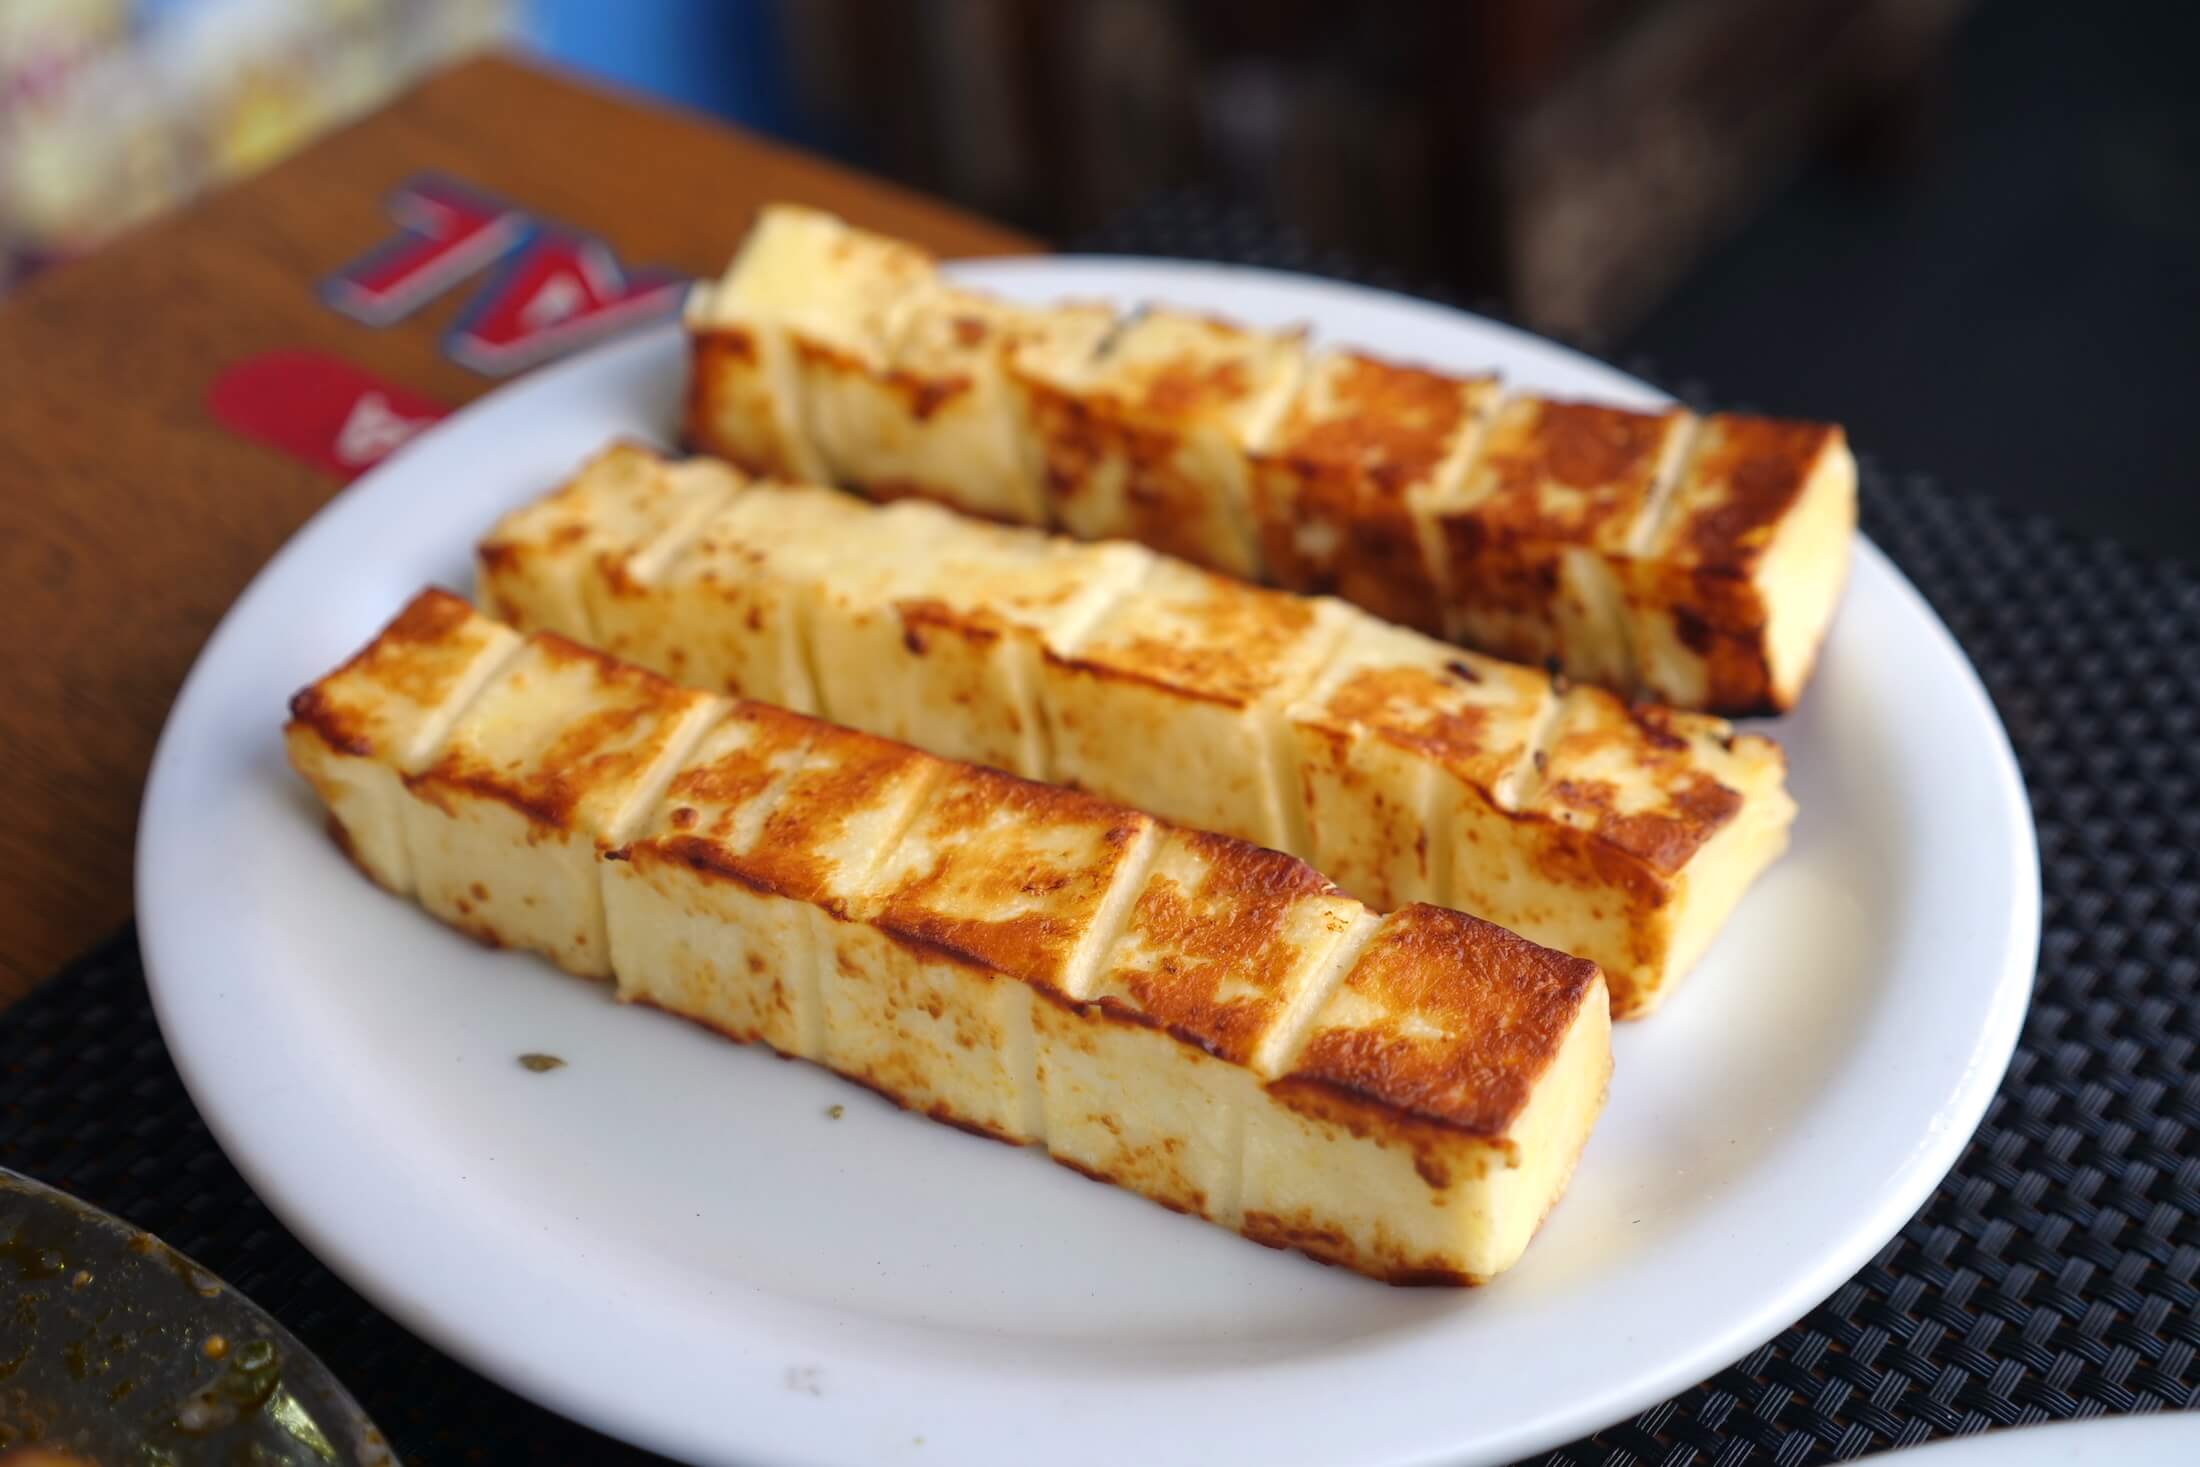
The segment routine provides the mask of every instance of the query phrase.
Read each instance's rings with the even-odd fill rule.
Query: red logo
[[[393,194],[388,208],[402,227],[399,235],[345,268],[324,284],[323,297],[335,309],[371,325],[385,326],[403,319],[426,303],[509,252],[526,234],[529,220],[519,211],[449,180],[427,177],[410,182]]]
[[[664,269],[624,269],[607,243],[541,222],[510,205],[445,178],[429,176],[412,180],[394,194],[389,207],[402,232],[324,282],[321,294],[332,307],[369,325],[386,326],[403,319],[450,287],[502,259],[509,260],[470,300],[444,340],[446,353],[463,365],[487,375],[504,375],[627,327],[677,311],[687,280]]]
[[[578,344],[677,309],[688,285],[685,278],[662,270],[625,272],[608,246],[594,239],[544,229],[473,299],[446,338],[446,351],[458,362],[484,374],[501,375],[547,359]]]
[[[405,387],[379,379],[341,359],[311,351],[276,351],[249,358],[226,369],[210,388],[209,407],[216,419],[243,436],[266,443],[347,480],[365,471],[447,413],[442,405]]]

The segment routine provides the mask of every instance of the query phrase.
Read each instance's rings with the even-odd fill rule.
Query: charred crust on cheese
[[[415,597],[373,643],[354,658],[347,668],[384,651],[431,650],[444,643],[450,635],[473,619],[475,614],[469,603],[455,594],[438,589],[430,589]]]
[[[594,781],[616,779],[621,802],[635,780],[598,769],[646,747],[660,775],[611,828],[624,843],[591,852],[606,861],[678,867],[807,906],[808,913],[765,918],[765,932],[812,932],[813,915],[830,918],[819,957],[842,976],[872,981],[889,1030],[885,1045],[850,1042],[838,1062],[895,1104],[1012,1145],[1055,1126],[1028,1108],[1008,1119],[982,1091],[942,1082],[935,1048],[990,1049],[1051,1085],[1020,1031],[1025,1023],[1090,1055],[1109,1032],[1152,1031],[1196,1054],[1178,1056],[1233,1106],[1249,1095],[1310,1146],[1338,1140],[1286,1113],[1340,1115],[1414,1171],[1402,1178],[1401,1208],[1454,1209],[1452,1217],[1303,1217],[1305,1196],[1279,1203],[1245,1230],[1394,1281],[1460,1281],[1445,1262],[1511,1258],[1459,1233],[1460,1187],[1511,1161],[1513,1139],[1464,1133],[1476,1119],[1418,1076],[1437,1067],[1385,1062],[1374,1075],[1320,1071],[1320,1046],[1342,1028],[1383,1031],[1362,1012],[1316,1036],[1300,1063],[1253,1055],[1266,1042],[1283,1049],[1336,983],[1369,988],[1398,1040],[1428,1050],[1431,1024],[1458,1055],[1458,1084],[1482,1084],[1510,1114],[1508,1079],[1488,1066],[1525,1066],[1512,1080],[1533,1091],[1552,1063],[1534,1050],[1535,1012],[1468,972],[1389,973],[1374,935],[1389,932],[1392,967],[1456,962],[1418,929],[1498,930],[1430,908],[1379,923],[1300,861],[1221,836],[1169,827],[1121,806],[750,703],[725,705],[556,638],[534,638],[504,662],[500,680],[463,710],[444,758],[406,786],[449,809],[470,792],[524,809],[525,831],[477,827],[525,862],[522,844],[604,832]],[[1109,1112],[1084,1122],[1112,1138],[1068,1163],[1138,1190],[1163,1205],[1237,1224],[1239,1183],[1205,1156],[1203,1142]],[[490,921],[487,868],[477,856],[420,894],[432,911],[478,938],[563,954],[587,948],[575,970],[606,977],[605,928],[558,917],[556,934]],[[676,1012],[742,1042],[787,1042],[773,1026],[796,1017],[795,992],[752,946],[745,959],[764,1027],[737,1010],[720,1025],[682,999]],[[596,868],[626,898],[696,903],[695,922],[741,921],[742,898],[717,909],[695,884]],[[671,700],[662,735],[624,740],[622,729]],[[895,1025],[916,1012],[948,1023],[936,1039]],[[692,957],[635,959],[662,981]],[[1463,982],[1456,1014],[1424,989]],[[567,875],[591,869],[564,849],[545,854]],[[326,769],[310,739],[291,750],[311,770]],[[961,986],[930,964],[951,964],[983,981]],[[799,1039],[806,1053],[835,1054],[823,1033]],[[1447,1032],[1487,1023],[1502,1033],[1470,1040]],[[1257,1088],[1276,1063],[1293,1072],[1267,1093]],[[450,639],[483,649],[480,637],[454,627]],[[1445,1241],[1407,1241],[1432,1226]],[[1576,1009],[1597,994],[1576,985]],[[1058,1011],[1078,1018],[1062,1037]],[[628,840],[629,819],[651,834]]]
[[[492,534],[478,542],[476,548],[477,563],[482,570],[498,575],[509,575],[519,570],[525,563],[532,549],[529,545]]]
[[[759,356],[754,334],[743,326],[717,325],[698,329],[694,336],[711,353],[742,364],[754,364]]]
[[[1251,707],[1273,691],[1277,668],[1316,625],[1316,603],[1289,594],[1244,587],[1216,577],[1212,593],[1195,599],[1168,595],[1155,600],[1156,609],[1190,624],[1188,629],[1169,628],[1165,635],[1137,634],[1122,638],[1100,637],[1067,654],[1044,648],[1045,659],[1056,667],[1114,681],[1144,684],[1183,698],[1234,708]]]
[[[735,806],[762,793],[777,778],[776,760],[801,751],[811,743],[817,725],[810,719],[766,704],[741,703],[726,722],[746,725],[753,733],[740,747],[719,752],[706,762],[691,763],[676,774],[664,797],[677,805],[669,818],[676,829],[682,828],[681,809],[687,809],[692,817],[694,805]]]
[[[1251,489],[1263,557],[1274,581],[1302,595],[1339,594],[1386,618],[1436,635],[1442,628],[1442,597],[1427,563],[1414,520],[1404,503],[1404,493],[1419,477],[1385,458],[1362,466],[1294,455],[1256,457]],[[1319,553],[1301,542],[1312,527],[1326,530],[1335,543]],[[1278,490],[1277,476],[1287,479],[1288,491]]]
[[[1487,491],[1461,518],[1460,547],[1533,539],[1558,544],[1617,545],[1647,506],[1663,452],[1688,415],[1677,410],[1656,415],[1585,403],[1523,398],[1501,413],[1489,431],[1475,477]]]
[[[1693,508],[1680,535],[1704,563],[1733,567],[1752,567],[1777,524],[1793,506],[1823,455],[1838,443],[1842,431],[1836,426],[1812,422],[1719,414],[1710,419],[1707,429],[1717,440],[1704,450],[1688,476],[1696,483],[1720,486],[1716,500]]]
[[[1641,733],[1646,742],[1658,749],[1675,752],[1685,752],[1690,746],[1686,738],[1673,730],[1669,711],[1653,704],[1644,703],[1638,700],[1629,700],[1626,706],[1628,718]]]
[[[1366,667],[1340,682],[1324,704],[1323,714],[1347,726],[1362,726],[1386,742],[1436,760],[1447,767],[1460,771],[1504,750],[1494,747],[1488,737],[1493,710],[1478,704],[1456,705],[1444,700],[1449,691],[1440,677],[1412,664]],[[1453,662],[1446,669],[1463,668],[1467,664]]]
[[[1700,773],[1670,797],[1672,814],[1664,817],[1623,815],[1604,821],[1599,830],[1605,839],[1641,857],[1655,869],[1668,876],[1678,875],[1698,849],[1741,809],[1741,795]]]
[[[1458,434],[1472,420],[1465,389],[1494,379],[1464,379],[1427,369],[1346,353],[1337,357],[1337,369],[1324,382],[1334,401],[1325,415],[1315,419],[1303,397],[1286,417],[1269,456],[1309,483],[1323,486],[1323,500],[1340,491],[1355,512],[1372,502],[1395,501],[1406,487],[1427,477],[1449,453]]]
[[[1316,1027],[1288,1075],[1270,1083],[1270,1090],[1286,1103],[1344,1124],[1356,1113],[1336,1101],[1363,1104],[1379,1125],[1397,1114],[1510,1149],[1507,1133],[1531,1097],[1534,1080],[1551,1063],[1578,1018],[1586,995],[1603,977],[1596,964],[1556,952],[1478,918],[1417,902],[1388,918],[1344,977],[1342,989],[1382,999],[1383,1018],[1356,1027]]]
[[[899,1110],[915,1113],[980,1138],[1019,1148],[1029,1144],[1022,1139],[987,1124],[962,1115],[943,1103],[920,1104],[909,1099],[886,1085],[859,1073],[835,1070],[836,1074],[887,1101]]]
[[[1135,1165],[1126,1165],[1114,1171],[1093,1167],[1069,1156],[1053,1154],[1052,1159],[1074,1173],[1092,1182],[1132,1190],[1172,1212],[1195,1217],[1211,1217],[1207,1197],[1196,1188],[1189,1189],[1182,1195],[1160,1195],[1144,1190],[1141,1169]],[[1152,1147],[1140,1147],[1129,1150],[1125,1160],[1135,1163],[1152,1153]]]
[[[1345,1267],[1395,1286],[1423,1286],[1427,1285],[1474,1286],[1486,1281],[1481,1277],[1461,1271],[1434,1267],[1412,1260],[1410,1250],[1392,1240],[1386,1247],[1378,1239],[1379,1255],[1371,1259],[1366,1247],[1312,1219],[1290,1220],[1266,1211],[1248,1211],[1240,1222],[1240,1230],[1249,1240],[1277,1250],[1297,1252],[1324,1265]]]
[[[410,794],[449,817],[457,814],[458,805],[455,795],[466,795],[507,805],[541,829],[562,834],[570,833],[571,817],[580,793],[558,774],[518,782],[497,772],[473,768],[448,756],[430,769],[402,777]]]
[[[993,954],[1022,945],[1035,947],[1058,934],[1058,928],[1039,917],[1005,919],[996,923],[948,920],[899,920],[890,914],[875,914],[864,924],[922,960],[946,963],[978,975],[1010,981],[1022,981],[1039,993],[1053,992],[1047,983],[1026,978],[1009,979]]]
[[[809,902],[839,914],[837,903],[826,896],[834,871],[821,851],[883,786],[898,780],[923,776],[944,767],[941,762],[907,746],[845,729],[824,726],[816,748],[830,757],[799,769],[778,806],[768,816],[755,849],[707,868],[760,890]]]
[[[1669,613],[1677,640],[1705,663],[1705,677],[1710,693],[1704,702],[1730,716],[1765,716],[1785,711],[1773,692],[1767,656],[1767,613],[1758,589],[1730,567],[1706,567],[1672,573],[1681,578],[1687,589],[1670,597]]]
[[[721,400],[728,395],[733,379],[759,369],[761,353],[756,335],[747,327],[728,324],[690,326],[691,361],[681,435],[684,446],[725,460],[750,473],[765,475],[793,473],[797,467],[782,455],[756,452],[722,430],[719,424]],[[779,432],[774,426],[767,436],[777,440]]]
[[[1183,472],[1176,462],[1185,440],[1183,428],[1141,421],[1106,392],[1074,392],[1026,377],[1022,383],[1042,454],[1042,473],[1049,499],[1072,506],[1089,496],[1097,469],[1104,463],[1119,462],[1125,467],[1124,499],[1129,521],[1120,532],[1162,551],[1201,564],[1213,563],[1212,536],[1216,524],[1229,522],[1229,507],[1217,502],[1202,481]]]
[[[1195,419],[1247,400],[1253,388],[1246,360],[1235,357],[1206,362],[1191,354],[1183,354],[1156,365],[1128,402],[1131,411],[1174,420]]]
[[[716,1022],[705,1016],[685,1010],[672,1008],[645,994],[635,996],[627,1000],[637,1006],[647,1008],[676,1017],[729,1041],[740,1045],[759,1045],[763,1043],[761,1034],[755,1030],[744,1031]]]
[[[922,656],[927,650],[926,631],[950,633],[975,644],[990,645],[998,641],[1009,630],[1009,624],[997,614],[982,607],[962,611],[938,599],[922,598],[896,602],[895,609],[904,624],[903,643],[913,654]]]
[[[697,703],[699,695],[650,672],[582,646],[556,634],[542,633],[529,640],[531,649],[549,664],[588,663],[599,688],[615,693],[617,700],[572,720],[523,772],[477,760],[466,747],[454,741],[428,769],[404,776],[407,788],[420,798],[449,814],[455,792],[506,804],[540,826],[562,832],[575,831],[575,807],[594,790],[628,780],[648,767],[662,752],[655,742],[628,737],[639,731],[664,726]]]
[[[360,727],[359,722],[335,701],[318,683],[294,694],[289,704],[293,726],[310,730],[335,753],[358,758],[372,757],[376,752],[376,745]]]
[[[879,906],[869,919],[872,926],[922,953],[984,971],[1016,975],[1043,989],[1064,973],[1090,919],[1112,887],[1125,852],[1152,827],[1151,818],[1116,804],[991,769],[961,766],[935,785],[919,823],[939,852],[928,868],[906,872],[879,896]],[[1004,841],[988,831],[1003,816],[1019,817],[1024,828],[1041,833],[1075,829],[1089,837],[1093,849],[1062,863],[1039,851]],[[972,917],[949,914],[969,910],[1008,911],[1033,897],[1048,897],[1052,911],[1018,911],[1008,916]],[[965,849],[984,849],[988,860],[981,864],[964,858]]]
[[[1100,680],[1145,686],[1174,697],[1231,708],[1248,708],[1255,699],[1186,685],[1172,676],[1122,664],[1111,658],[1107,660],[1060,653],[1051,648],[1042,648],[1042,655],[1048,664],[1061,670]],[[1145,644],[1134,644],[1123,650],[1127,656]]]
[[[1733,738],[1731,728],[1721,720],[1626,701],[1597,688],[1569,692],[1571,719],[1563,717],[1548,730],[1549,743],[1534,752],[1538,784],[1521,807],[1503,812],[1517,825],[1541,830],[1530,859],[1540,872],[1563,886],[1608,886],[1646,911],[1664,904],[1694,855],[1741,813],[1746,798],[1699,765],[1696,745],[1687,733],[1715,743]],[[1581,772],[1608,752],[1616,752],[1620,766],[1646,780],[1656,792],[1655,803],[1629,802],[1609,779]]]
[[[1237,1065],[1249,1065],[1260,1038],[1288,1000],[1287,984],[1307,956],[1287,934],[1286,923],[1311,898],[1342,898],[1336,888],[1305,863],[1274,851],[1206,832],[1178,829],[1169,833],[1196,857],[1200,875],[1189,888],[1171,876],[1153,872],[1126,919],[1126,936],[1145,950],[1164,955],[1152,965],[1118,966],[1098,976],[1102,989],[1120,989],[1130,1004],[1105,991],[1094,1001],[1105,1016],[1161,1029],[1204,1052]]]
[[[335,691],[344,681],[361,677],[384,691],[425,706],[441,701],[454,675],[470,666],[479,648],[472,640],[456,636],[478,616],[467,600],[433,587],[416,595],[390,624],[335,671],[293,695],[288,707],[294,722],[314,732],[333,752],[354,757],[371,757],[380,752],[372,736],[372,721]]]
[[[795,354],[806,364],[861,378],[885,388],[897,399],[908,418],[921,423],[928,420],[948,404],[973,390],[973,380],[966,374],[933,374],[871,364],[858,354],[797,334],[794,339]]]

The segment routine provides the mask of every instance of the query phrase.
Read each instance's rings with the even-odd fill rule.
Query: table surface
[[[642,1460],[489,1385],[376,1314],[291,1239],[223,1159],[178,1083],[151,1014],[129,932],[100,943],[128,914],[132,822],[154,735],[192,655],[253,570],[337,487],[336,480],[215,426],[206,391],[223,366],[273,349],[319,349],[452,405],[494,387],[441,355],[457,298],[385,331],[354,324],[319,303],[318,282],[388,233],[385,195],[414,172],[442,171],[606,238],[626,260],[714,271],[758,202],[802,198],[956,254],[1028,250],[1031,243],[892,189],[698,121],[593,93],[504,60],[459,67],[299,159],[32,284],[0,312],[0,550],[24,612],[5,641],[18,692],[0,733],[0,968],[0,1007],[80,951],[89,957],[0,1023],[0,1158],[149,1225],[262,1300],[318,1350],[405,1445],[409,1459]],[[1824,1462],[1958,1432],[2101,1412],[2200,1408],[2200,1069],[2200,966],[2190,936],[2200,918],[2200,754],[2200,582],[2107,545],[2082,542],[1866,467],[1866,528],[1928,594],[1981,670],[2023,761],[2041,831],[2045,920],[2040,988],[2009,1079],[1955,1174],[1880,1256],[1808,1317],[1699,1386],[1552,1456],[1564,1462]],[[1198,254],[1227,239],[1238,262],[1316,269],[1305,251],[1172,209],[1094,243],[1131,253]],[[146,511],[126,498],[138,481],[158,486]]]
[[[704,276],[719,271],[758,205],[780,199],[809,202],[952,255],[1029,252],[1034,241],[892,186],[695,116],[591,89],[511,58],[485,56],[436,75],[383,109],[277,166],[33,280],[0,307],[0,567],[14,607],[0,650],[0,680],[14,690],[0,736],[0,1008],[129,918],[135,819],[146,770],[164,715],[201,644],[254,572],[340,485],[337,478],[220,427],[207,409],[209,385],[226,365],[274,349],[322,350],[453,406],[498,386],[444,356],[439,341],[468,294],[460,289],[393,327],[373,328],[333,312],[318,297],[319,283],[391,233],[386,197],[415,173],[444,173],[607,240],[623,258]]]

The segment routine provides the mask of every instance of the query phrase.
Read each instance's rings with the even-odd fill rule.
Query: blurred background
[[[1626,363],[1647,358],[1667,382],[1705,381],[1723,403],[1845,420],[1862,452],[2004,503],[2200,563],[2200,457],[2184,397],[2200,380],[2200,6],[2120,0],[1541,0],[1345,6],[1288,0],[0,0],[0,290],[220,181],[265,165],[455,56],[490,44],[527,47],[557,64],[843,158],[1075,247],[1152,245],[1309,261],[1482,305]]]

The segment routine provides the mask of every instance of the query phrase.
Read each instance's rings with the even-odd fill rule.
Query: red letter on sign
[[[323,297],[333,308],[373,326],[396,323],[460,280],[490,264],[516,246],[528,224],[522,212],[445,179],[430,176],[412,180],[393,196],[389,208],[403,232],[330,278],[323,286]]]
[[[278,448],[347,480],[358,474],[444,415],[444,406],[401,385],[375,378],[352,364],[322,353],[284,350],[253,357],[226,368],[211,388],[209,404],[214,416],[232,431]]]
[[[463,365],[489,375],[501,375],[543,360],[579,343],[677,309],[687,286],[686,278],[660,270],[625,272],[602,241],[544,230],[479,295],[451,330],[445,351]]]

